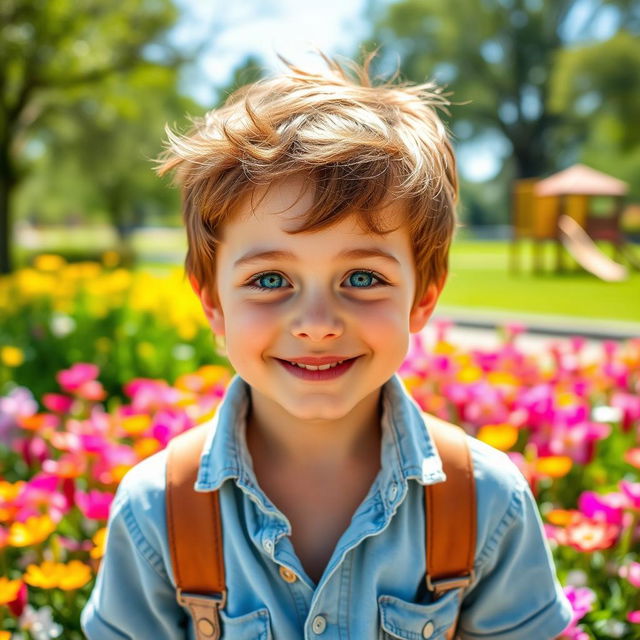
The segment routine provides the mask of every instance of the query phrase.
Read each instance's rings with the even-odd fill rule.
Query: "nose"
[[[320,341],[327,337],[337,337],[343,333],[344,322],[336,311],[335,305],[329,295],[316,292],[301,300],[292,325],[292,333],[298,337],[306,337],[316,341]]]

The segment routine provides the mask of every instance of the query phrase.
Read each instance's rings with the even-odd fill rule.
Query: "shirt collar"
[[[379,479],[384,487],[396,482],[406,483],[407,479],[414,479],[422,485],[426,485],[444,481],[446,477],[442,469],[442,463],[432,439],[426,427],[422,411],[408,392],[401,379],[396,372],[382,387],[382,418],[381,473]],[[246,421],[249,405],[249,385],[236,373],[229,383],[222,401],[209,424],[209,429],[202,452],[195,490],[204,492],[218,489],[227,479],[234,479],[238,485],[256,496],[265,512],[276,509],[259,489],[253,470],[245,439]]]

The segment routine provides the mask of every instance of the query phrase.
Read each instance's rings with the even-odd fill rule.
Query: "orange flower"
[[[43,541],[55,530],[56,526],[49,516],[45,514],[41,516],[33,516],[29,518],[24,522],[13,522],[10,528],[8,541],[10,546],[21,547],[37,544]]]
[[[11,632],[9,631],[0,631],[0,640],[10,640],[11,638]]]
[[[573,461],[569,456],[548,456],[547,457],[539,458],[533,462],[535,471],[540,475],[547,476],[553,478],[561,478],[568,474],[572,467]]]
[[[40,413],[30,416],[17,417],[17,421],[19,426],[28,431],[40,431],[49,432],[57,428],[60,421],[58,416],[46,413]]]
[[[507,423],[493,424],[485,425],[478,430],[477,438],[493,447],[502,451],[507,451],[517,442],[518,436],[518,429],[512,425]]]
[[[142,459],[147,457],[159,450],[161,446],[160,442],[155,438],[149,437],[138,439],[133,445],[133,449],[137,456]]]
[[[146,414],[140,414],[138,415],[125,416],[120,421],[120,425],[127,434],[132,436],[139,435],[148,429],[151,423],[151,417]]]
[[[0,605],[4,605],[14,601],[18,596],[18,594],[22,585],[22,580],[20,579],[11,580],[5,577],[0,577]]]
[[[576,510],[571,510],[553,509],[547,513],[545,517],[550,524],[561,526],[565,526],[576,522],[583,517],[580,512]]]

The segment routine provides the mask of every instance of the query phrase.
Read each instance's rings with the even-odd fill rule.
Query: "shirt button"
[[[281,565],[279,569],[280,576],[288,583],[292,583],[297,580],[297,576],[294,572],[287,568]]]
[[[388,494],[390,502],[394,502],[398,492],[398,487],[396,483],[392,483],[390,486]]]
[[[434,625],[432,621],[428,621],[424,626],[422,632],[422,636],[426,639],[427,639],[431,638],[435,630],[435,629]]]
[[[270,539],[267,539],[263,540],[263,546],[264,550],[268,553],[272,553],[274,546],[273,547],[273,543]]]
[[[326,620],[323,616],[319,615],[313,619],[312,625],[312,629],[315,634],[321,634],[325,631],[326,627]]]

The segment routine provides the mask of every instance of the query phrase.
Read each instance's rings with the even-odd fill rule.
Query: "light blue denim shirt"
[[[382,386],[381,470],[339,541],[317,586],[305,572],[290,541],[291,525],[257,484],[245,440],[249,385],[235,374],[213,419],[201,457],[196,490],[201,491],[219,490],[223,525],[223,543],[228,595],[222,614],[223,638],[235,640],[349,639],[354,640],[442,638],[460,608],[460,637],[464,639],[543,640],[557,637],[569,623],[573,611],[559,584],[535,501],[523,476],[505,454],[468,435],[475,472],[478,514],[474,581],[461,593],[458,587],[435,601],[424,588],[425,568],[424,485],[445,481],[440,458],[424,425],[427,420],[396,373]],[[165,475],[166,453],[165,449],[136,464],[121,481],[110,513],[105,553],[91,597],[81,614],[82,627],[89,640],[175,640],[195,637],[188,611],[178,604],[166,532],[165,507]],[[282,578],[281,566],[298,576],[292,583]]]

